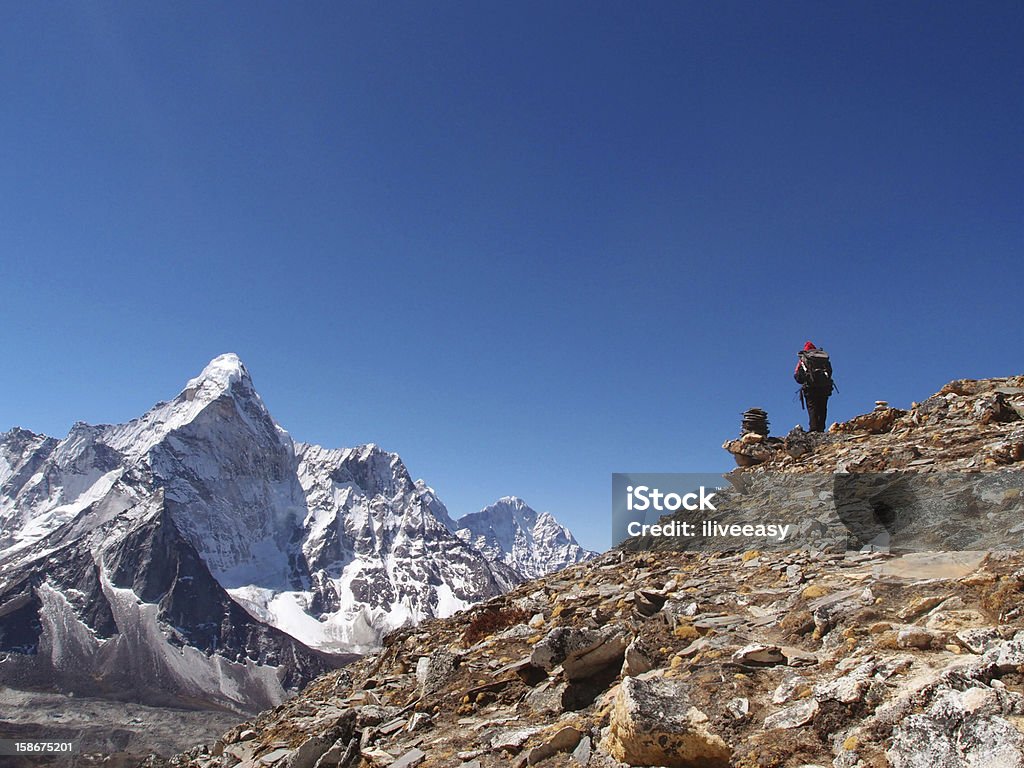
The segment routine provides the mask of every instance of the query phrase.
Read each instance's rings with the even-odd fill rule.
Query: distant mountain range
[[[548,513],[538,513],[517,497],[503,497],[497,502],[476,513],[468,514],[457,521],[456,535],[484,554],[491,562],[502,562],[527,579],[535,578],[586,560],[596,555],[580,547],[571,532]]]
[[[247,710],[269,706],[349,654],[372,650],[387,631],[458,611],[534,577],[593,557],[550,514],[535,511],[512,496],[455,522],[430,486],[412,479],[399,456],[372,445],[335,450],[294,442],[269,414],[237,355],[218,356],[172,400],[125,424],[92,426],[78,422],[62,441],[16,428],[0,435],[0,683],[126,697],[147,703],[193,706],[200,704]]]

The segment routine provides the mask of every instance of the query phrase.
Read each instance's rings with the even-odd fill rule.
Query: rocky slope
[[[92,426],[78,422],[62,441],[17,428],[0,435],[0,685],[120,698],[160,706],[209,707],[251,712],[272,706],[322,672],[377,646],[383,633],[427,619],[444,616],[505,591],[524,580],[524,575],[500,559],[493,560],[454,533],[458,527],[434,492],[421,481],[414,482],[399,457],[372,445],[334,451],[296,442],[273,420],[240,359],[230,354],[217,357],[173,399],[124,424]],[[575,562],[576,551],[548,549],[515,561],[531,573]]]
[[[228,732],[215,743],[178,756],[170,764],[200,768],[351,768],[355,766],[639,766],[706,767],[965,768],[1024,766],[1024,554],[1018,551],[909,553],[826,551],[805,545],[789,551],[691,552],[619,550],[531,582],[455,616],[391,633],[380,653],[322,677],[299,696]],[[823,438],[769,444],[758,460],[799,474],[864,461],[875,471],[931,459],[917,468],[974,462],[981,472],[1014,457],[1022,435],[1019,408],[1024,379],[956,383],[885,425],[872,413],[838,426]],[[741,477],[765,470],[739,470]]]

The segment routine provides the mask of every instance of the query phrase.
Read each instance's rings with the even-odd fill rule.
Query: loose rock
[[[685,682],[627,677],[623,681],[614,702],[607,736],[600,745],[609,755],[632,766],[658,765],[667,768],[720,768],[727,767],[733,751],[722,738],[708,731],[706,715],[689,705],[689,690]]]
[[[774,713],[764,719],[764,730],[779,729],[789,729],[796,728],[809,724],[818,711],[819,707],[817,700],[809,699]]]

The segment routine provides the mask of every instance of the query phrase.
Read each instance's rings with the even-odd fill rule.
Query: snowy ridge
[[[447,616],[487,596],[493,596],[514,586],[522,577],[494,567],[480,554],[451,533],[451,520],[445,508],[426,485],[413,482],[400,457],[373,444],[348,449],[332,450],[296,443],[297,472],[307,499],[306,538],[303,548],[317,599],[309,601],[310,612],[321,611],[319,629],[306,621],[300,637],[320,647],[342,646],[362,650],[373,647],[381,633],[429,618]],[[294,611],[297,595],[287,605],[277,600],[272,609]]]
[[[580,546],[569,529],[559,523],[548,512],[538,513],[517,497],[507,496],[480,511],[458,519],[456,535],[485,554],[490,560],[503,562],[527,578],[535,578],[593,558],[598,554]]]
[[[242,694],[200,684],[175,661],[190,648],[214,660],[201,679],[233,680],[228,687],[269,703],[323,668],[325,662],[312,648],[334,653],[368,651],[378,646],[383,633],[430,618],[443,617],[505,591],[529,577],[589,557],[556,521],[511,498],[455,524],[437,494],[422,480],[413,480],[400,457],[373,444],[335,450],[296,442],[273,420],[237,355],[219,355],[172,400],[159,403],[141,417],[119,425],[76,424],[62,441],[14,428],[0,437],[0,653],[9,654],[0,678],[43,685],[114,685],[119,669],[133,668],[125,657],[112,667],[110,654],[144,658],[171,693],[240,708]],[[268,688],[264,667],[273,667],[286,685]],[[487,526],[458,533],[484,516]]]
[[[168,402],[159,403],[144,415],[125,424],[106,428],[104,442],[112,448],[134,456],[142,456],[173,432],[190,424],[211,404],[226,397],[232,399],[238,405],[238,414],[254,434],[262,432],[278,440],[286,448],[290,446],[290,438],[269,417],[269,413],[255,390],[249,373],[237,355],[229,352],[212,360],[197,377],[190,379],[176,398]]]

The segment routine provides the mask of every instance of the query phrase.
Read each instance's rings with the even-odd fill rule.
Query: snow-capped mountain
[[[372,444],[353,449],[327,450],[317,446],[295,443],[296,474],[305,495],[307,510],[303,528],[302,559],[309,573],[309,583],[304,589],[280,591],[271,596],[260,588],[246,587],[231,590],[233,595],[257,615],[315,647],[364,650],[375,646],[383,632],[430,618],[450,615],[488,596],[500,594],[523,580],[521,575],[487,558],[453,534],[449,513],[430,488],[412,479],[398,455],[389,453]]]
[[[598,553],[587,550],[580,546],[569,529],[562,525],[548,512],[538,513],[518,497],[506,496],[480,511],[466,515],[458,520],[456,535],[486,555],[489,560],[504,563],[527,578],[535,578],[595,557]]]
[[[530,546],[484,551],[455,532],[468,518],[455,524],[431,488],[411,478],[400,458],[373,445],[335,450],[295,442],[270,416],[241,360],[230,354],[217,357],[173,399],[124,424],[92,426],[78,422],[62,441],[17,428],[0,435],[0,684],[49,684],[72,690],[136,691],[135,698],[160,704],[202,701],[237,708],[267,705],[338,660],[324,653],[363,652],[377,645],[383,632],[429,618],[444,616],[511,588],[528,576],[558,565],[559,540],[536,520],[528,526]]]

